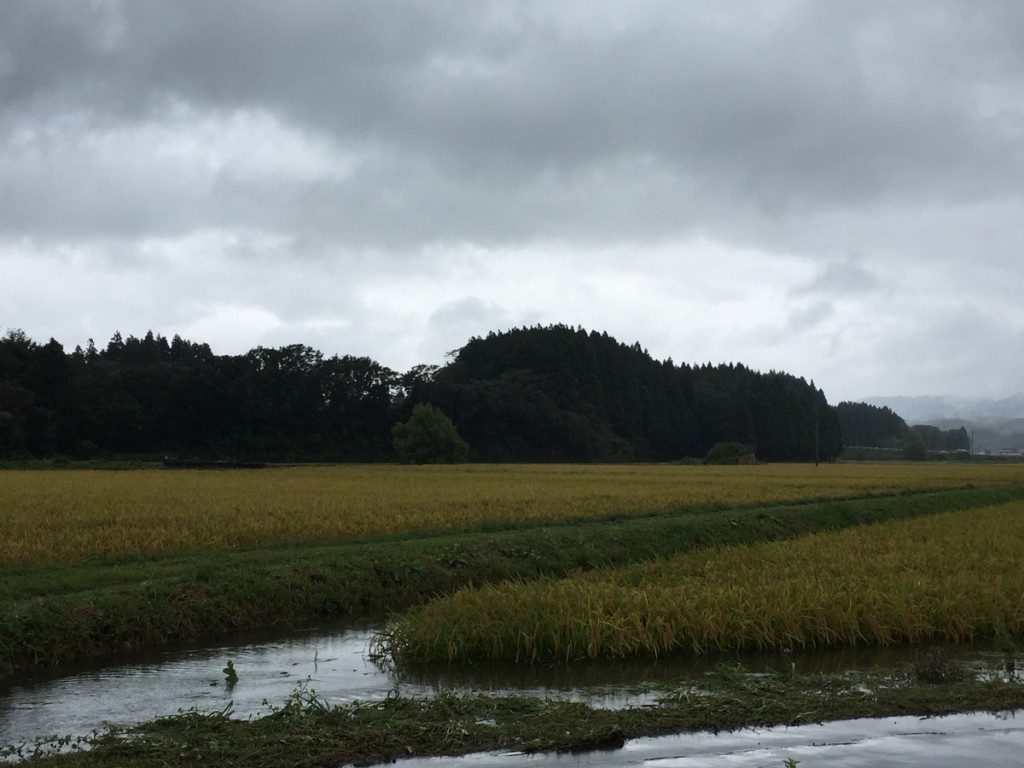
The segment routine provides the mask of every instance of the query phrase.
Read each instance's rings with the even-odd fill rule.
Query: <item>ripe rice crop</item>
[[[470,465],[422,467],[389,465],[284,467],[261,470],[69,470],[39,471],[9,470],[0,472],[0,565],[79,561],[93,556],[257,546],[293,541],[321,541],[375,534],[513,524],[531,521],[620,513],[636,514],[658,509],[845,496],[887,491],[1018,482],[1024,473],[1020,465],[928,464],[836,464],[819,466],[772,464],[740,467],[652,465]]]
[[[376,641],[376,653],[417,662],[484,660],[566,660],[607,657],[857,644],[885,644],[931,640],[954,641],[1017,635],[1024,631],[1024,502],[843,530],[772,543],[693,552],[663,561],[581,574],[577,577],[467,589],[413,611],[392,624]]]

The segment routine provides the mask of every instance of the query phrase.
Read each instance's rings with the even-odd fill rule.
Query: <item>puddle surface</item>
[[[108,723],[129,724],[192,709],[215,711],[231,706],[237,718],[269,714],[269,705],[280,706],[303,680],[334,704],[358,699],[371,700],[386,697],[395,685],[390,677],[364,658],[372,627],[361,627],[332,632],[311,630],[268,641],[246,642],[191,649],[178,649],[135,659],[130,663],[80,670],[59,676],[33,675],[0,692],[0,743],[18,744],[56,735],[86,735]],[[240,679],[236,685],[228,687],[222,670],[230,658]]]
[[[448,668],[420,671],[411,676],[380,668],[368,659],[368,648],[378,624],[332,630],[314,629],[267,641],[245,642],[193,649],[180,649],[135,659],[128,663],[64,672],[60,675],[35,674],[0,690],[0,744],[20,744],[54,736],[87,735],[107,723],[125,725],[176,713],[180,710],[218,711],[230,706],[234,717],[241,719],[269,714],[271,707],[281,706],[300,684],[305,684],[330,704],[380,700],[393,693],[419,697],[444,690],[510,692],[585,700],[597,706],[630,706],[650,701],[642,689],[642,680],[673,674],[667,667],[621,665],[604,666],[588,665],[591,673],[574,674],[563,668],[473,667],[458,672]],[[230,658],[239,677],[237,684],[228,687],[223,670]]]
[[[851,720],[790,728],[748,729],[731,733],[709,733],[631,740],[621,750],[570,755],[475,754],[460,758],[409,759],[393,764],[397,768],[576,768],[637,768],[782,768],[788,758],[808,767],[851,768],[914,766],[933,768],[1005,768],[1020,765],[1024,742],[1024,713],[985,714],[980,713],[925,719],[913,717]]]
[[[261,717],[282,704],[303,682],[330,704],[380,700],[392,694],[421,697],[445,690],[519,694],[587,701],[594,706],[625,707],[652,702],[651,686],[693,679],[724,659],[686,657],[577,664],[569,666],[479,665],[444,666],[400,673],[380,668],[368,659],[369,642],[380,625],[367,625],[312,629],[284,636],[256,637],[209,647],[171,650],[118,664],[63,672],[59,675],[35,674],[0,690],[0,744],[23,744],[52,736],[85,736],[107,723],[126,725],[187,710],[218,711],[230,706],[235,718]],[[898,665],[912,659],[915,651],[902,649],[840,649],[799,655],[797,669],[799,674]],[[979,648],[951,649],[950,655],[983,666],[996,667],[1002,656]],[[778,655],[742,657],[743,668],[757,673],[790,660]],[[237,671],[239,682],[229,688],[222,671],[229,658]],[[646,763],[580,763],[562,755],[557,765],[630,765]],[[641,747],[633,744],[624,754]],[[712,740],[724,744],[723,735]]]

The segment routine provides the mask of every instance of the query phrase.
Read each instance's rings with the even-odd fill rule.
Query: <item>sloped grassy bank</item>
[[[192,551],[179,554],[97,558],[79,564],[6,569],[0,590],[0,676],[33,667],[53,666],[186,640],[212,639],[234,631],[292,625],[320,618],[364,616],[405,609],[470,584],[563,575],[578,569],[621,565],[670,556],[698,548],[789,538],[816,531],[990,505],[1024,497],[1022,487],[1002,486],[901,494],[720,510],[680,509],[640,516],[539,524],[505,530],[381,536],[332,544],[297,544],[228,551]]]

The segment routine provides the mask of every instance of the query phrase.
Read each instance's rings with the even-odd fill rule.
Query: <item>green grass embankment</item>
[[[0,676],[34,667],[56,666],[85,659],[120,655],[177,641],[213,639],[234,631],[292,625],[317,619],[371,616],[410,607],[469,584],[567,574],[577,569],[628,564],[697,549],[788,538],[817,531],[983,506],[1024,497],[1024,487],[997,487],[914,493],[709,511],[697,509],[665,511],[639,517],[578,520],[501,530],[381,537],[330,544],[292,544],[252,549],[93,559],[80,564],[8,569],[0,586]]]

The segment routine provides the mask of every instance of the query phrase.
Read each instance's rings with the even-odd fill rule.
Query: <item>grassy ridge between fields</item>
[[[775,505],[816,498],[846,498],[904,490],[933,490],[1023,482],[1022,465],[922,464],[777,464],[750,466],[620,465],[379,465],[281,466],[259,470],[114,470],[4,471],[0,476],[0,568],[81,562],[100,553],[115,556],[260,547],[295,541],[327,543],[353,538],[416,532],[463,531],[483,525],[514,527],[577,518],[650,514],[652,510]]]
[[[629,564],[702,548],[784,539],[818,531],[990,505],[1024,498],[1024,487],[1004,486],[897,494],[712,511],[681,509],[625,518],[536,524],[506,530],[382,536],[333,544],[298,544],[229,551],[202,551],[89,560],[79,564],[7,569],[0,591],[0,676],[33,667],[52,666],[155,647],[175,641],[212,639],[233,631],[291,625],[320,618],[368,616],[404,609],[471,584],[562,575],[581,569]]]

